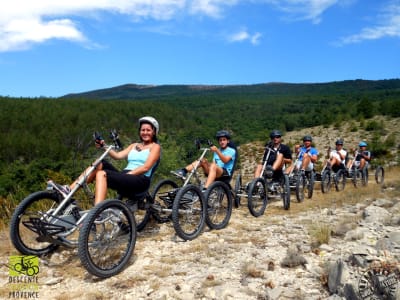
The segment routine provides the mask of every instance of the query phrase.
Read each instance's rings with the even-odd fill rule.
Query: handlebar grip
[[[119,139],[118,137],[115,141],[116,147],[119,149],[123,148],[123,146],[120,140]]]
[[[95,140],[95,143],[99,145],[101,147],[105,146],[104,145],[104,139],[99,132],[95,132],[94,131],[93,136]]]

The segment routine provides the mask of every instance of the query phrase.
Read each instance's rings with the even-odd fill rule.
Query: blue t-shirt
[[[231,159],[229,162],[225,163],[222,162],[217,153],[214,153],[213,158],[216,164],[220,167],[226,169],[230,177],[231,173],[232,175],[232,171],[234,164],[234,162],[236,158],[236,150],[230,147],[226,147],[225,149],[219,149],[224,156],[228,156],[232,158]]]
[[[129,153],[128,156],[127,161],[128,159],[128,164],[125,168],[125,170],[133,170],[140,166],[143,166],[147,159],[150,153],[150,149],[145,149],[141,151],[137,151],[134,147]],[[152,169],[154,168],[154,164],[151,169],[144,173],[145,176],[150,177],[151,175]]]
[[[308,154],[311,156],[316,155],[317,157],[319,153],[317,149],[313,147],[311,147],[308,149],[304,146],[300,148],[300,153],[298,159],[300,161],[302,161],[304,153],[306,153],[308,150]]]

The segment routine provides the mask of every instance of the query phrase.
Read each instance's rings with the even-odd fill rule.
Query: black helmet
[[[222,137],[227,137],[225,138],[230,139],[231,137],[229,132],[225,130],[221,130],[216,133],[216,138],[218,139]]]
[[[338,139],[338,141],[337,139],[335,144],[338,145],[343,145],[343,140],[342,139]]]
[[[281,137],[282,135],[281,131],[277,130],[272,130],[270,134],[270,137],[271,139],[277,136]]]
[[[305,135],[303,138],[303,142],[306,141],[311,141],[312,143],[312,139],[311,135]]]

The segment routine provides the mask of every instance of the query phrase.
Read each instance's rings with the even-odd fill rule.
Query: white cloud
[[[262,35],[258,32],[252,35],[247,32],[247,30],[243,29],[227,37],[228,41],[233,43],[236,42],[240,42],[249,41],[254,45],[255,45],[259,44],[259,41]]]
[[[79,16],[85,18],[92,17],[99,13],[106,12],[127,15],[134,19],[147,18],[152,18],[158,20],[167,20],[172,18],[185,7],[187,1],[183,0],[72,0],[3,0],[0,12],[0,52],[26,49],[33,45],[52,39],[64,39],[76,42],[81,42],[88,43],[89,41],[84,32],[73,19]],[[203,14],[207,14],[206,4],[204,4]]]
[[[19,50],[27,49],[31,44],[44,42],[53,38],[70,40],[74,41],[83,42],[87,39],[77,30],[75,25],[71,20],[65,19],[61,19],[45,22],[39,19],[33,18],[27,19],[12,20],[4,26],[0,35],[0,51]]]
[[[338,44],[339,45],[357,43],[361,42],[365,40],[374,40],[383,38],[388,37],[400,37],[400,4],[392,4],[383,9],[383,14],[379,16],[380,24],[372,27],[366,27],[362,29],[359,33],[342,38]]]
[[[264,0],[267,2],[272,4],[289,15],[289,17],[298,20],[310,20],[316,24],[321,22],[321,15],[328,9],[333,6],[338,4],[345,5],[350,3],[350,0]]]
[[[192,1],[187,1],[191,3],[190,6],[190,10],[192,14],[198,14],[198,13],[213,17],[221,17],[223,7],[232,6],[236,5],[239,1],[237,0],[194,0]]]

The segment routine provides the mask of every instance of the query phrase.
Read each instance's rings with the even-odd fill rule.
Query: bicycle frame
[[[201,181],[197,172],[197,170],[202,161],[206,154],[210,149],[208,148],[201,148],[199,149],[203,151],[201,155],[198,159],[197,159],[193,168],[185,180],[183,184],[183,186],[185,186],[191,181],[192,177],[194,177],[196,181],[196,182],[199,186],[201,185]]]
[[[353,168],[355,160],[359,153],[357,149],[354,154],[354,159],[353,157],[352,162],[347,171],[348,171],[349,175],[350,174]]]
[[[62,210],[65,205],[79,189],[87,184],[86,181],[89,175],[93,173],[93,172],[105,157],[107,157],[110,151],[116,148],[115,146],[112,145],[108,146],[105,152],[91,164],[90,168],[86,173],[85,171],[84,175],[77,179],[77,183],[74,187],[70,192],[70,193],[66,195],[59,189],[55,183],[51,182],[50,183],[55,189],[65,196],[63,201],[60,203],[56,209],[53,214],[56,215]],[[82,221],[80,220],[76,223],[78,224]],[[83,216],[81,219],[83,220]],[[49,219],[52,220],[52,218]]]
[[[112,149],[119,149],[122,145],[116,133],[112,132],[111,134],[114,144],[105,146],[105,150],[89,167],[82,175],[76,179],[76,183],[73,189],[67,194],[62,190],[60,189],[59,185],[52,181],[48,181],[47,190],[56,190],[63,196],[63,200],[58,204],[54,211],[43,212],[42,217],[48,218],[46,220],[49,224],[53,224],[57,226],[65,226],[66,230],[56,233],[55,236],[63,239],[62,242],[55,240],[52,242],[70,246],[74,244],[65,238],[75,232],[82,224],[89,212],[89,210],[79,212],[80,218],[76,221],[72,215],[72,209],[67,206],[71,204],[71,200],[74,194],[81,188],[87,187],[87,179],[96,169],[103,159],[107,157]]]
[[[267,156],[263,164],[262,169],[260,174],[260,178],[261,176],[262,178],[265,171],[268,161],[270,155],[274,150],[272,149],[268,146],[266,146],[266,150],[267,148],[268,150]]]

